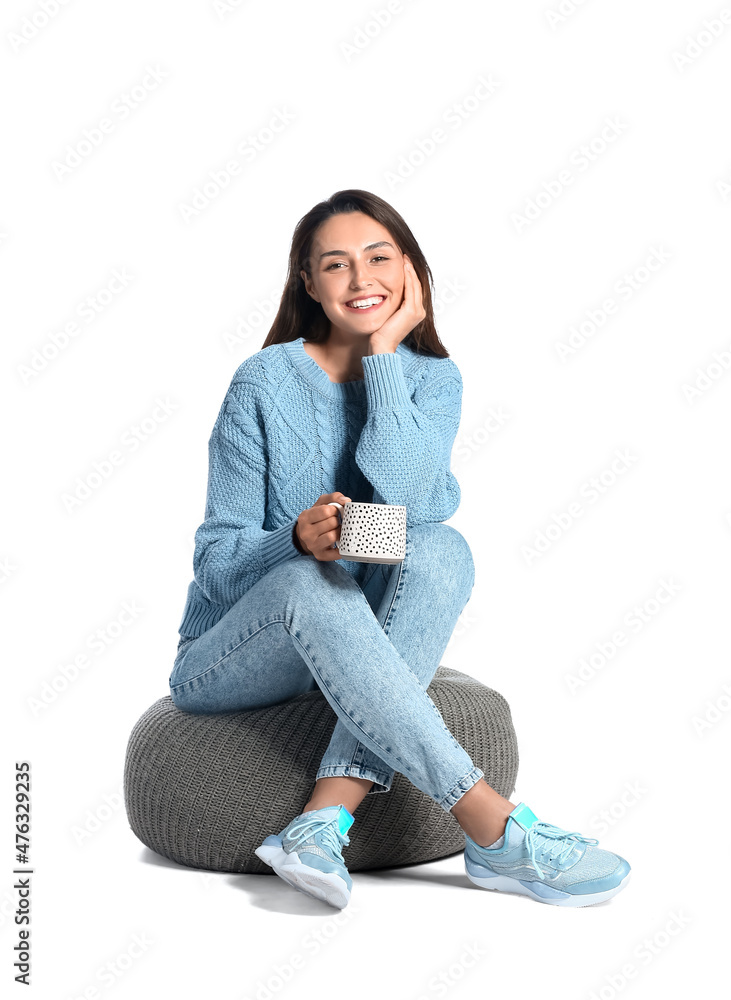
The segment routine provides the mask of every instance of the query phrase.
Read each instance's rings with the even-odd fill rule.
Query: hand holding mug
[[[335,543],[343,559],[356,562],[392,564],[401,562],[405,559],[407,509],[405,505],[364,502],[349,502],[345,506],[335,501],[329,502],[339,510],[341,515],[340,536]]]
[[[327,506],[333,501],[342,504],[350,502],[350,498],[339,492],[321,495],[313,506],[305,510],[299,515],[295,529],[296,536],[305,553],[321,561],[329,561],[341,559],[340,551],[333,545],[340,537],[340,523],[337,507]]]

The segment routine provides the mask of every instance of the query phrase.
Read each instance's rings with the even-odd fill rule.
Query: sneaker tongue
[[[318,819],[329,820],[336,816],[338,820],[338,828],[341,834],[345,834],[354,821],[354,818],[343,804],[323,808],[319,810],[312,810],[302,814],[302,816],[318,813]]]
[[[538,821],[531,809],[521,802],[510,814],[508,820],[506,830],[506,842],[511,845],[516,844],[522,841],[526,832],[530,829],[533,824]]]
[[[338,828],[341,834],[345,834],[354,821],[354,818],[343,804],[338,807],[340,811],[338,817]]]

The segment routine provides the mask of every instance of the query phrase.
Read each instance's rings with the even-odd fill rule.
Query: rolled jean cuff
[[[329,765],[319,768],[315,776],[315,780],[326,777],[338,777],[347,776],[370,780],[374,782],[368,793],[385,792],[390,790],[393,778],[393,772],[378,771],[361,765],[349,764],[347,765]]]
[[[457,783],[444,799],[438,803],[445,811],[450,812],[454,804],[475,784],[482,778],[484,778],[484,772],[476,766],[462,778]]]

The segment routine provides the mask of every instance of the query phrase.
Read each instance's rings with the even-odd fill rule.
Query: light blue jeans
[[[396,770],[447,811],[484,775],[446,726],[438,708],[426,692],[474,585],[475,566],[467,540],[452,526],[437,522],[408,527],[404,561],[396,564],[362,563],[353,575],[336,560],[324,562],[303,554],[276,566],[247,591],[216,624],[198,637],[181,637],[169,681],[171,698],[178,709],[195,714],[255,709],[286,701],[319,687],[338,718],[315,778],[350,775],[374,781],[371,793],[389,791]]]

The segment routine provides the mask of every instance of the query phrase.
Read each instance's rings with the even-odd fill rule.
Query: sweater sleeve
[[[398,353],[385,352],[362,357],[367,403],[367,416],[356,450],[356,463],[374,487],[374,501],[407,506],[407,525],[448,520],[458,508],[461,496],[459,484],[450,469],[451,452],[461,417],[462,381],[458,366],[449,358],[442,359],[418,385],[412,401],[404,374],[402,360]]]
[[[296,518],[272,530],[264,530],[267,462],[265,442],[258,421],[253,393],[245,394],[240,403],[229,390],[219,412],[208,443],[209,463],[205,519],[195,533],[194,578],[205,597],[216,605],[231,606],[273,567],[300,554],[293,541],[292,534]]]

